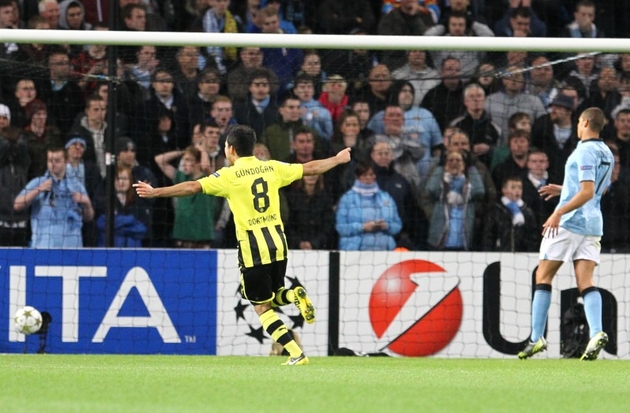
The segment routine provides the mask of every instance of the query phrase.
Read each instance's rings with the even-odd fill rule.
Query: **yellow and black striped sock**
[[[303,351],[300,348],[290,335],[286,326],[273,309],[270,309],[259,316],[262,326],[273,339],[284,347],[289,353],[291,357],[299,357]]]
[[[294,302],[295,295],[293,290],[282,287],[276,292],[273,300],[272,301],[272,307],[278,307],[290,304]]]

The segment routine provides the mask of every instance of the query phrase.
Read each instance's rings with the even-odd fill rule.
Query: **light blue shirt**
[[[82,194],[87,194],[84,186],[74,179],[55,180],[51,190],[39,193],[31,204],[31,226],[32,230],[31,247],[36,248],[79,248],[83,247],[81,231],[83,221],[82,212],[79,206],[73,199],[73,193],[78,192]],[[44,181],[51,179],[48,172],[43,176],[35,178],[28,183],[18,196],[22,196],[36,188]]]
[[[614,165],[614,156],[602,139],[593,139],[579,142],[576,148],[567,160],[565,167],[565,175],[558,208],[565,204],[577,194],[581,187],[580,182],[585,181],[593,181],[595,185],[595,192],[593,198],[586,202],[583,206],[563,215],[559,225],[574,233],[583,235],[598,236],[603,235],[603,219],[600,207],[600,203],[603,193],[609,185]]]
[[[312,99],[308,102],[301,102],[301,107],[306,108],[306,113],[301,118],[305,125],[314,129],[317,133],[319,137],[327,140],[331,140],[333,133],[333,125],[331,113],[317,100]]]

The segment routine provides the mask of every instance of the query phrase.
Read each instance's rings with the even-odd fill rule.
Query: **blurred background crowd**
[[[630,53],[605,54],[590,50],[577,53],[548,53],[463,51],[308,49],[245,47],[58,45],[0,43],[0,245],[51,248],[106,246],[106,137],[113,132],[115,162],[115,247],[204,248],[236,248],[230,209],[222,199],[201,195],[189,198],[144,200],[135,196],[131,183],[141,180],[160,186],[206,176],[227,165],[223,153],[226,130],[233,124],[248,124],[258,133],[255,157],[301,163],[328,156],[347,146],[352,147],[352,162],[319,177],[306,177],[284,189],[280,203],[291,249],[504,251],[538,251],[542,224],[556,205],[539,197],[537,190],[545,184],[562,182],[565,161],[577,144],[576,122],[583,108],[599,106],[610,120],[602,137],[610,145],[616,160],[612,183],[602,201],[605,223],[602,251],[622,254],[630,251]],[[115,31],[150,31],[418,36],[457,36],[549,37],[586,38],[630,38],[630,3],[611,0],[190,0],[118,0]],[[111,2],[98,0],[0,0],[0,29],[109,30]],[[109,54],[116,54],[116,70],[108,70]]]

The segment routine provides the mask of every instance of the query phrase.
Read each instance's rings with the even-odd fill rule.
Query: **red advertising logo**
[[[399,355],[413,357],[434,355],[448,345],[456,334],[462,321],[463,307],[461,294],[458,287],[459,281],[457,277],[448,275],[444,269],[434,263],[422,260],[410,260],[396,264],[385,271],[376,282],[372,290],[369,303],[369,315],[373,329],[378,339],[379,351],[386,348]]]

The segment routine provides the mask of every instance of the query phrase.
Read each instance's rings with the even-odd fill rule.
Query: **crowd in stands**
[[[289,247],[297,249],[484,251],[538,251],[543,223],[555,207],[554,200],[543,200],[536,190],[549,183],[561,184],[566,160],[577,144],[576,125],[579,114],[591,105],[603,109],[609,121],[602,137],[616,155],[612,183],[602,200],[604,219],[603,252],[630,253],[630,54],[390,50],[310,50],[257,47],[181,47],[29,44],[0,43],[0,245],[47,248],[106,246],[106,212],[107,136],[114,135],[114,247],[236,248],[231,211],[223,199],[200,195],[191,198],[146,200],[135,196],[131,183],[139,180],[160,186],[206,177],[227,165],[223,152],[226,132],[234,123],[252,126],[258,137],[255,157],[303,163],[352,147],[352,161],[318,177],[306,177],[283,190],[281,206]],[[630,2],[607,0],[118,0],[115,30],[235,33],[437,36],[567,37],[576,38],[630,38]],[[0,0],[0,30],[21,29],[72,30],[107,30],[112,2],[97,0]],[[110,70],[107,56],[116,50],[116,69]]]

